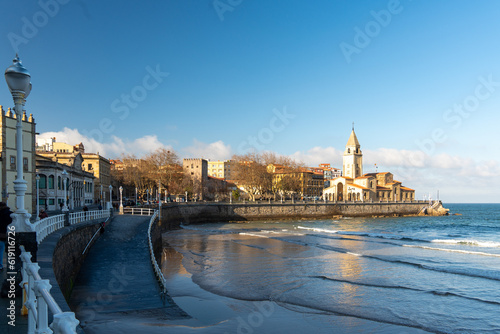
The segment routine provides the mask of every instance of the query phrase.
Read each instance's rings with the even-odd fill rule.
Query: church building
[[[343,175],[334,179],[330,183],[330,187],[324,189],[323,196],[327,201],[349,201],[372,202],[388,202],[401,201],[408,202],[415,199],[415,190],[402,186],[402,183],[393,179],[393,174],[388,172],[380,173],[371,173],[363,174],[362,152],[357,138],[353,128],[345,148],[343,159]]]

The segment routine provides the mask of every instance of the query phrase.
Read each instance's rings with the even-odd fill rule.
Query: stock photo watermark
[[[370,15],[373,19],[366,23],[363,28],[357,26],[353,27],[355,32],[352,43],[342,42],[339,45],[341,51],[347,63],[351,63],[353,54],[360,54],[362,50],[369,46],[373,39],[379,36],[383,28],[386,28],[391,22],[394,16],[400,14],[404,9],[399,0],[390,0],[387,4],[386,8],[378,11],[370,10]]]
[[[150,66],[146,66],[145,70],[147,72],[142,79],[140,84],[133,87],[129,93],[122,93],[119,98],[113,100],[110,106],[111,111],[115,114],[117,114],[119,119],[123,121],[129,117],[131,109],[135,109],[139,107],[140,103],[146,99],[149,93],[155,90],[170,74],[167,72],[162,72],[158,63],[154,69]],[[110,134],[115,131],[116,127],[112,119],[105,117],[100,120],[97,128],[88,131],[86,130],[82,130],[82,134],[88,138],[92,138],[99,142],[102,142],[105,134]]]
[[[22,25],[19,33],[11,32],[6,35],[12,47],[16,53],[19,52],[19,45],[26,44],[38,35],[39,31],[49,23],[50,19],[55,17],[59,12],[62,6],[67,4],[72,0],[39,0],[38,3],[40,10],[36,11],[30,18],[23,16],[21,20]]]
[[[275,135],[285,130],[288,125],[290,124],[290,120],[294,119],[297,116],[288,112],[286,106],[284,106],[282,111],[275,109],[273,111],[273,115],[269,122],[269,126],[263,128],[255,135],[249,135],[238,147],[238,151],[242,153],[248,152],[252,149],[261,150],[265,149],[265,145],[269,144],[275,139]]]
[[[461,103],[456,103],[450,108],[444,111],[442,117],[445,123],[451,125],[452,128],[456,130],[462,125],[464,120],[470,117],[472,113],[477,111],[480,106],[481,102],[485,101],[491,97],[495,93],[497,88],[500,87],[500,83],[493,80],[492,73],[486,78],[482,76],[478,77],[478,83],[475,88],[473,93],[465,97]],[[416,140],[415,143],[424,154],[433,155],[437,146],[447,141],[449,137],[447,136],[446,132],[441,126],[432,130],[430,137],[420,140]]]
[[[15,233],[16,233],[14,225],[9,225],[7,229],[7,239],[6,243],[7,249],[7,275],[6,280],[8,283],[8,287],[7,296],[9,300],[9,304],[6,311],[7,318],[9,318],[8,325],[14,327],[16,326],[16,277],[17,273],[16,268],[16,259],[15,254],[16,244]]]
[[[242,0],[214,0],[213,3],[213,7],[217,14],[220,20],[220,21],[224,21],[224,16],[226,12],[233,12],[236,7],[240,5],[244,1]]]
[[[419,150],[410,153],[405,160],[409,163],[406,167],[400,166],[395,172],[402,177],[409,178],[414,174],[410,167],[416,167],[420,168],[425,167],[427,158],[433,156],[436,152],[437,148],[449,140],[449,135],[450,131],[456,131],[465,123],[463,122],[480,109],[481,104],[492,97],[500,86],[500,82],[494,81],[492,73],[487,76],[478,76],[477,83],[472,93],[466,96],[458,103],[454,104],[443,112],[442,117],[444,122],[448,127],[443,126],[433,128],[427,137],[420,139],[414,141]]]
[[[124,291],[126,287],[130,284],[135,277],[127,274],[124,267],[117,266],[111,271],[112,277],[109,281],[107,287],[100,290],[93,296],[87,296],[86,301],[78,305],[78,312],[80,317],[84,318],[88,322],[94,320],[96,316],[96,312],[101,312],[105,310],[105,307],[113,301],[114,297]]]

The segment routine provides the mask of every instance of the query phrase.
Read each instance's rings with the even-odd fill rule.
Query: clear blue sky
[[[357,135],[363,149],[366,173],[373,171],[376,162],[380,171],[391,171],[403,184],[416,189],[418,197],[440,190],[441,198],[449,202],[500,202],[500,135],[498,130],[500,98],[500,4],[496,1],[388,1],[206,0],[150,1],[19,0],[1,3],[0,59],[7,68],[17,51],[32,76],[33,89],[25,108],[35,116],[40,137],[56,136],[59,141],[83,141],[88,150],[98,151],[110,158],[119,157],[121,153],[140,153],[162,145],[172,147],[183,157],[227,158],[250,148],[249,136],[256,138],[256,148],[293,156],[311,165],[326,162],[341,168],[341,155],[354,122]],[[12,107],[12,100],[5,83],[0,92],[0,104]],[[149,74],[156,71],[156,80]]]

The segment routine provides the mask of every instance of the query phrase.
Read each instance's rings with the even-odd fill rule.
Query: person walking
[[[48,216],[47,212],[43,209],[40,210],[39,218],[42,219],[47,218]]]
[[[12,223],[12,219],[10,215],[12,214],[11,210],[10,209],[6,204],[5,202],[0,202],[0,261],[0,270],[3,270],[3,257],[5,249],[5,244],[7,240],[7,227]]]
[[[85,204],[83,208],[84,215],[85,219],[84,217],[85,221],[87,218],[87,214],[88,208]]]

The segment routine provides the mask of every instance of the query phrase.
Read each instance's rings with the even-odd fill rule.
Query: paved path
[[[151,217],[124,215],[115,217],[104,233],[92,247],[81,269],[73,290],[69,304],[86,333],[106,333],[112,331],[117,323],[129,322],[133,319],[150,322],[180,319],[189,317],[174,304],[170,297],[162,298],[158,284],[150,261],[147,234],[148,224]]]

